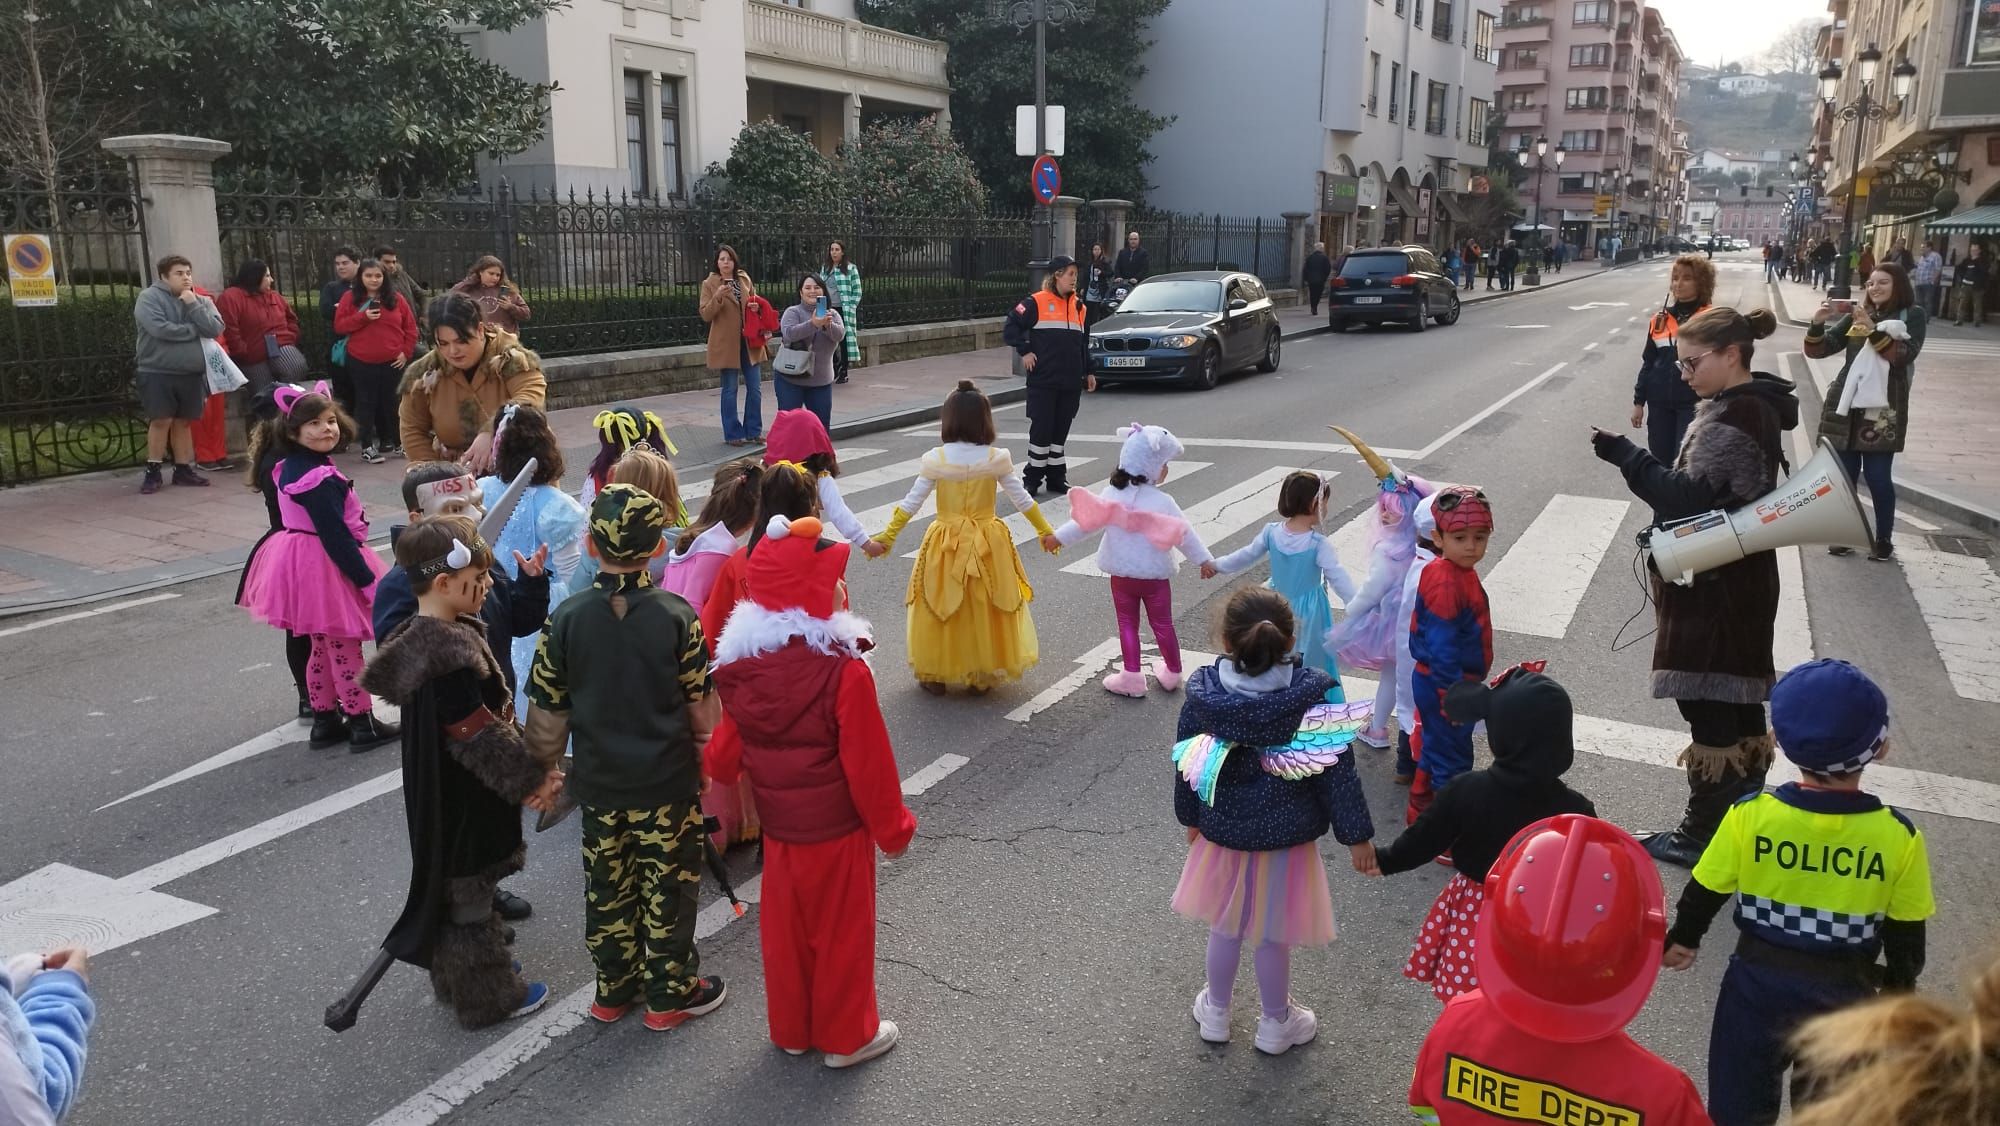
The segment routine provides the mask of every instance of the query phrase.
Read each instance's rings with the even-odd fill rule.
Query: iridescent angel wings
[[[1264,772],[1293,781],[1315,776],[1334,765],[1358,732],[1365,728],[1371,716],[1371,701],[1344,704],[1322,703],[1309,708],[1302,718],[1298,732],[1289,744],[1259,750]],[[1212,805],[1216,781],[1233,745],[1210,734],[1200,734],[1175,744],[1173,759],[1182,776],[1204,803]]]

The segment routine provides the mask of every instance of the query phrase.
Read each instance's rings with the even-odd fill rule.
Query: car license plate
[[[1145,366],[1146,358],[1142,356],[1113,356],[1106,358],[1106,366],[1118,368],[1138,368]]]
[[[1382,303],[1382,298],[1379,296],[1362,296],[1355,298],[1355,304],[1362,305],[1378,305]]]

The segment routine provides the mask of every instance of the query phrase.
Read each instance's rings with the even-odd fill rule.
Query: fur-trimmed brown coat
[[[1702,574],[1688,587],[1652,578],[1657,627],[1651,691],[1655,698],[1757,703],[1767,700],[1775,675],[1772,649],[1780,583],[1775,555],[1767,550]],[[1758,371],[1751,381],[1728,389],[1700,404],[1671,469],[1625,438],[1606,434],[1595,441],[1598,456],[1620,468],[1633,492],[1652,507],[1659,521],[1675,521],[1716,509],[1736,509],[1775,488],[1783,466],[1783,432],[1797,426],[1800,410],[1790,382]]]
[[[492,882],[521,868],[524,853],[520,815],[521,803],[542,785],[547,770],[529,754],[515,722],[500,666],[486,643],[483,625],[475,618],[447,621],[418,614],[389,636],[362,675],[365,688],[401,706],[404,792],[413,863],[411,890],[403,912],[385,945],[402,960],[426,966],[450,898],[450,884],[460,881]]]

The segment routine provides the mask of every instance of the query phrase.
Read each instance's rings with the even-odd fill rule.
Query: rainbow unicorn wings
[[[1359,731],[1370,721],[1372,701],[1343,704],[1322,703],[1308,709],[1293,740],[1284,746],[1261,748],[1262,767],[1267,774],[1294,781],[1318,775],[1335,764]],[[1216,781],[1233,745],[1210,734],[1199,734],[1176,743],[1172,759],[1185,780],[1205,804],[1212,805]]]

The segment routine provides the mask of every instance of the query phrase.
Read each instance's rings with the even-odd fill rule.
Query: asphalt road
[[[777,1052],[765,1038],[754,912],[702,941],[703,967],[729,979],[731,1000],[714,1015],[671,1034],[577,1024],[574,1007],[480,1034],[460,1032],[415,970],[394,968],[349,1034],[321,1029],[320,1012],[359,972],[402,902],[408,865],[393,748],[362,756],[305,749],[277,636],[232,608],[233,576],[179,586],[172,597],[79,620],[6,622],[0,858],[0,937],[13,946],[78,928],[112,948],[92,961],[101,1014],[77,1126],[183,1123],[618,1123],[1202,1121],[1401,1122],[1411,1060],[1437,1005],[1398,973],[1443,869],[1366,882],[1327,848],[1340,940],[1295,957],[1293,993],[1322,1018],[1319,1042],[1271,1060],[1249,1046],[1255,990],[1245,971],[1233,1045],[1199,1042],[1186,1008],[1201,982],[1204,933],[1167,906],[1187,846],[1171,815],[1169,746],[1178,700],[1110,698],[1095,685],[1114,628],[1103,579],[1064,571],[1089,555],[1026,553],[1043,661],[1024,683],[982,699],[926,697],[904,673],[901,597],[909,566],[899,553],[851,571],[854,605],[877,623],[883,701],[922,828],[907,858],[881,869],[880,998],[906,1039],[888,1059],[846,1074]],[[1291,341],[1278,374],[1236,376],[1208,395],[1138,387],[1088,396],[1071,445],[1076,483],[1101,482],[1116,458],[1112,430],[1134,419],[1170,426],[1190,447],[1168,490],[1213,516],[1218,550],[1241,546],[1271,514],[1276,490],[1260,476],[1296,466],[1337,473],[1330,530],[1342,529],[1372,498],[1373,479],[1324,427],[1338,421],[1427,477],[1482,484],[1496,504],[1499,527],[1485,567],[1498,613],[1515,615],[1495,640],[1500,662],[1546,657],[1592,729],[1570,779],[1615,821],[1639,830],[1677,814],[1678,774],[1656,764],[1678,725],[1671,705],[1646,694],[1648,658],[1650,618],[1633,573],[1633,535],[1647,515],[1588,449],[1588,426],[1622,427],[1644,319],[1664,293],[1664,262],[1468,309],[1457,326],[1416,335],[1395,328]],[[1855,659],[1883,681],[1895,706],[1896,781],[1929,839],[1939,901],[1925,986],[1953,993],[1990,951],[1999,774],[1981,739],[2000,719],[1962,630],[1995,637],[1975,592],[1993,580],[1991,559],[1952,553],[1939,574],[1805,551],[1794,650]],[[563,999],[588,986],[575,821],[531,842],[529,869],[509,884],[538,908],[519,930],[518,956]],[[1663,979],[1633,1033],[1701,1080],[1711,1005],[1730,936],[1719,931],[1695,970]],[[1202,581],[1188,568],[1174,584],[1182,644],[1199,652],[1231,583]],[[854,438],[849,477],[917,458],[935,439],[926,429]],[[1381,840],[1395,831],[1403,802],[1386,755],[1357,751]],[[1720,301],[1763,304],[1756,263],[1725,261]],[[104,805],[274,731],[238,760],[105,809]],[[901,496],[900,471],[847,496],[861,513]],[[1798,329],[1784,329],[1759,358],[1795,377]],[[1910,536],[1963,532],[1915,510]],[[1602,533],[1579,547],[1560,531],[1596,520]],[[755,874],[754,849],[731,854],[739,881]],[[1007,434],[1025,430],[1018,406],[998,416]],[[1685,877],[1665,872],[1669,901]]]

